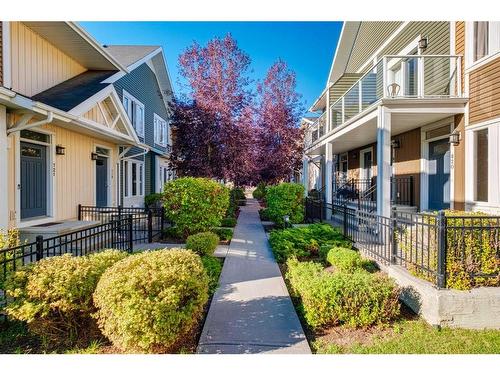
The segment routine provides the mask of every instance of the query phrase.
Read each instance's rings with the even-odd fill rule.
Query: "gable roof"
[[[144,58],[153,52],[162,47],[158,46],[153,46],[131,45],[104,45],[103,48],[124,66],[128,67],[135,63]]]
[[[32,97],[33,100],[38,101],[64,111],[69,111],[97,93],[110,84],[102,82],[117,72],[115,71],[89,70],[44,91],[39,93]]]

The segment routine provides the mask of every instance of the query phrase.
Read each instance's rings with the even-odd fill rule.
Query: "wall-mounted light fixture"
[[[400,140],[398,139],[394,139],[392,140],[391,141],[391,147],[394,149],[399,149],[401,147],[400,142]]]
[[[449,144],[456,146],[459,145],[460,141],[460,133],[458,132],[453,132],[449,137]]]
[[[422,37],[418,42],[418,47],[422,50],[426,49],[428,46],[428,37]]]
[[[65,147],[64,147],[61,145],[56,145],[56,154],[59,155],[65,155]]]
[[[95,160],[94,161],[98,159],[98,154],[94,152],[92,152],[91,155],[91,160]]]

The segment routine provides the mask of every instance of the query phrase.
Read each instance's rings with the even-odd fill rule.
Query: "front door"
[[[20,142],[20,146],[21,150],[20,155],[20,178],[21,184],[20,188],[21,192],[21,219],[26,219],[43,216],[47,216],[47,146],[35,144],[27,142]]]
[[[108,203],[108,160],[106,157],[98,156],[96,163],[96,205],[100,207],[105,207]]]
[[[448,138],[429,143],[429,176],[428,180],[429,184],[429,196],[428,209],[435,210],[445,209],[450,207],[450,152]]]

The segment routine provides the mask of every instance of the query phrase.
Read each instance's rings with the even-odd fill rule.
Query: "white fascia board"
[[[95,94],[79,104],[67,112],[76,116],[81,116],[95,106],[99,102],[103,100],[110,95],[113,90],[113,86],[110,84]]]
[[[110,62],[119,70],[126,71],[127,69],[120,63],[110,54],[88,33],[81,27],[74,22],[66,21],[65,23],[77,33],[98,52]]]
[[[11,42],[10,33],[10,21],[0,21],[2,24],[2,52],[3,74],[3,86],[8,87],[6,88],[11,88],[12,84],[11,63],[11,55],[10,40]]]

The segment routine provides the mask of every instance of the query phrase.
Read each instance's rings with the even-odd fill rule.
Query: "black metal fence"
[[[327,204],[306,200],[306,220],[313,221],[317,218],[318,207],[322,207],[322,212],[331,211],[331,220],[342,229],[344,235],[355,243],[356,247],[364,251],[383,264],[396,264],[408,269],[411,273],[433,283],[441,289],[451,285],[456,287],[458,281],[466,280],[466,287],[472,287],[476,285],[498,285],[500,281],[500,217],[495,216],[454,214],[440,211],[436,214],[428,213],[411,213],[392,210],[390,217],[380,216],[375,213],[352,208],[345,205]]]
[[[66,254],[71,254],[75,256],[81,256],[101,251],[101,250],[111,248],[129,252],[133,252],[133,217],[125,214],[123,218],[110,221],[87,228],[48,238],[41,236],[37,236],[34,242],[21,244],[17,246],[8,248],[0,249],[0,307],[5,304],[3,285],[9,274],[13,273],[21,267],[40,260],[44,258]]]
[[[124,207],[120,206],[114,207],[108,207],[86,206],[80,204],[78,207],[78,220],[91,221],[97,221],[104,223],[119,219],[128,216],[132,216],[132,223],[133,239],[135,243],[150,243],[161,237],[163,230],[167,224],[165,217],[165,212],[163,207],[158,208],[156,207],[145,208],[133,207]]]

